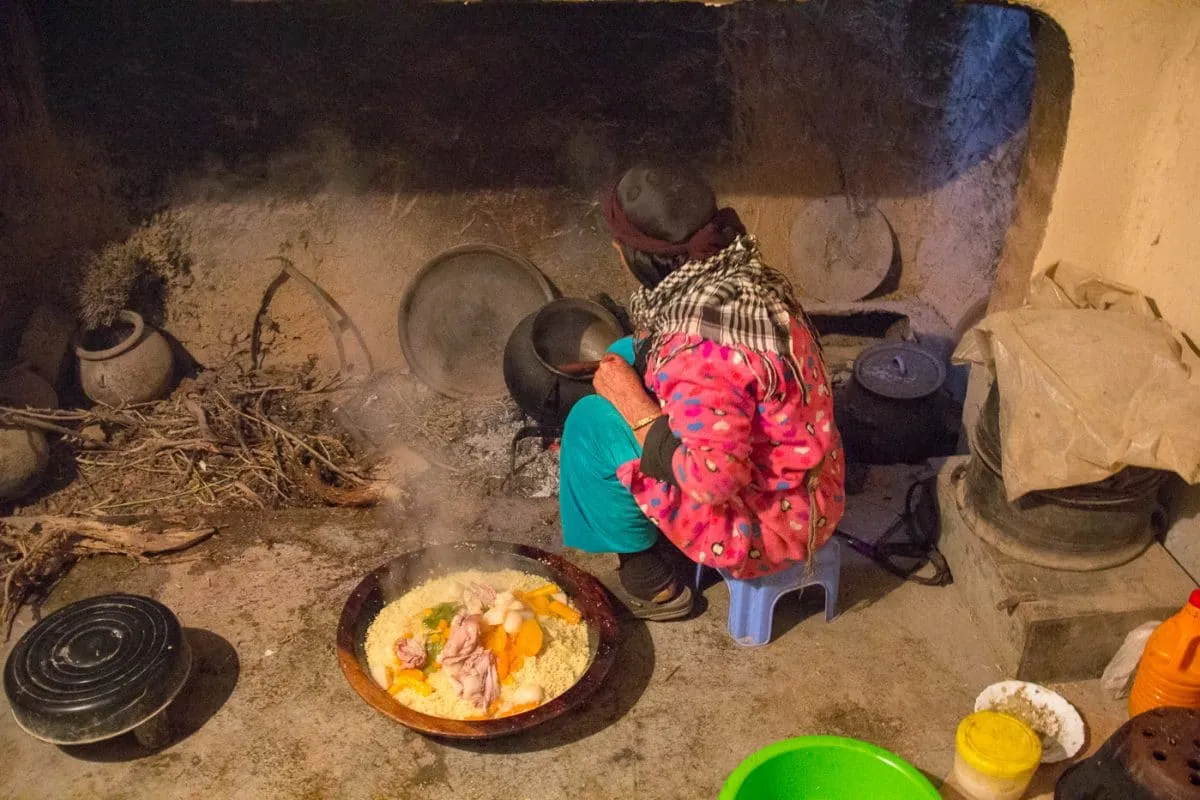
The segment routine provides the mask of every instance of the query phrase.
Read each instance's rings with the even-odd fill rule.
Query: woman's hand
[[[648,417],[660,414],[661,410],[659,406],[650,396],[646,390],[642,379],[632,367],[622,358],[614,354],[609,354],[603,358],[593,378],[593,385],[598,394],[611,402],[616,409],[631,426]]]

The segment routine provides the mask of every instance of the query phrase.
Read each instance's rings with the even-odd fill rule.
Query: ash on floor
[[[513,449],[517,434],[530,423],[510,399],[460,400],[440,396],[409,374],[393,372],[378,375],[338,411],[341,420],[376,449],[394,454],[399,447],[410,450],[424,462],[413,471],[423,470],[425,465],[452,473],[463,485],[479,486],[486,494],[500,493],[535,498],[557,497],[559,472],[557,447],[536,437],[521,440]]]

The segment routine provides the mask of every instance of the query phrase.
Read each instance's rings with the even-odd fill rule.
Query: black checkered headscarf
[[[792,319],[808,324],[786,276],[763,263],[757,243],[753,236],[743,234],[711,258],[686,262],[666,276],[656,287],[639,290],[632,298],[630,308],[632,321],[638,330],[650,334],[650,352],[657,352],[662,338],[674,334],[695,335],[722,345],[743,347],[758,352],[776,353],[790,366],[796,378],[803,386],[802,373],[795,359],[790,324]],[[767,397],[782,389],[782,380],[769,361],[764,361],[768,373],[761,376]]]

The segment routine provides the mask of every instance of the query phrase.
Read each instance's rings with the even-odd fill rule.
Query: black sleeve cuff
[[[674,454],[681,444],[670,429],[668,418],[664,415],[651,424],[647,433],[643,447],[640,469],[643,474],[677,487],[679,484],[672,466]]]

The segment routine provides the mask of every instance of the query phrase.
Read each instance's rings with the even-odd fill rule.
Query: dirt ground
[[[155,754],[140,753],[127,738],[89,747],[55,748],[22,734],[8,714],[0,718],[0,796],[7,798],[360,798],[374,800],[557,800],[561,798],[711,798],[743,757],[776,740],[804,734],[841,734],[873,741],[908,758],[937,783],[951,771],[954,727],[984,686],[1003,678],[952,587],[937,589],[899,583],[866,564],[849,558],[843,572],[842,615],[831,624],[823,622],[819,591],[779,604],[774,641],[764,649],[739,649],[726,634],[727,592],[711,585],[695,618],[676,623],[624,625],[618,663],[600,692],[579,712],[519,737],[477,745],[448,744],[420,737],[375,712],[352,691],[335,662],[334,632],[342,604],[360,577],[389,557],[431,540],[495,538],[560,549],[554,500],[467,497],[449,503],[430,498],[398,519],[375,512],[298,511],[259,516],[230,516],[218,536],[171,563],[140,566],[117,557],[82,562],[56,589],[45,609],[114,589],[144,593],[166,602],[181,618],[197,656],[192,678],[174,708],[179,732],[174,743]],[[1123,721],[1122,710],[1091,683],[1060,687],[1085,715],[1094,748]],[[898,493],[874,481],[844,525],[853,533],[868,535],[886,521]],[[569,556],[604,579],[613,566],[606,557]],[[1057,773],[1047,768],[1038,786],[1049,792]],[[30,622],[25,614],[13,640]]]

